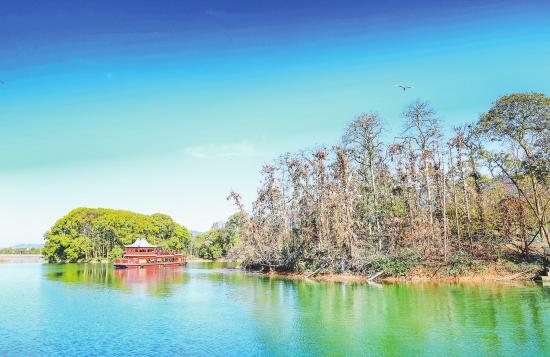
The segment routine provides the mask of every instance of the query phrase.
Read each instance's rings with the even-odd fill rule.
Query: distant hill
[[[11,247],[13,249],[30,249],[34,248],[41,249],[45,246],[42,244],[34,244],[30,243],[32,244],[18,244]]]
[[[193,237],[194,237],[202,233],[203,233],[203,232],[192,230],[188,231],[190,232]]]

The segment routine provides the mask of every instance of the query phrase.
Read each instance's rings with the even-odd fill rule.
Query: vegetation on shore
[[[145,215],[127,211],[98,208],[77,208],[58,220],[54,225],[45,235],[46,242],[43,250],[37,250],[50,262],[64,262],[97,261],[111,260],[122,256],[124,245],[131,244],[139,237],[147,238],[150,243],[158,245],[164,249],[179,249],[190,255],[203,259],[212,260],[224,258],[230,249],[239,242],[239,232],[243,221],[240,213],[233,214],[225,223],[215,224],[210,230],[192,237],[191,233],[184,227],[174,222],[171,217],[161,214]],[[8,248],[10,253],[15,250]]]
[[[313,275],[346,273],[368,275],[383,271],[389,276],[402,277],[410,273],[429,277],[483,275],[484,271],[519,274],[536,271],[543,261],[545,248],[550,246],[548,211],[550,207],[550,98],[541,93],[522,93],[503,96],[473,124],[455,128],[451,134],[443,134],[436,112],[425,102],[417,101],[409,105],[403,113],[403,133],[389,141],[383,140],[383,121],[376,112],[362,113],[348,125],[339,145],[285,154],[263,169],[264,178],[250,210],[245,207],[238,193],[230,193],[239,210],[224,223],[216,224],[208,231],[192,237],[188,230],[162,214],[147,215],[106,209],[78,208],[59,220],[45,236],[44,256],[49,262],[112,259],[121,255],[123,246],[142,236],[166,249],[183,249],[187,254],[204,259],[226,259],[239,261],[245,269]]]
[[[230,196],[239,208],[243,222],[239,242],[229,254],[241,262],[243,267],[261,271],[371,274],[381,271],[393,276],[402,276],[419,267],[427,267],[440,274],[455,276],[482,269],[491,264],[510,265],[511,270],[525,265],[536,268],[542,262],[543,248],[550,245],[548,212],[550,204],[550,98],[540,93],[520,93],[501,97],[473,124],[454,128],[453,134],[445,135],[440,128],[440,122],[435,112],[425,101],[415,101],[403,113],[403,133],[391,141],[384,141],[382,120],[376,112],[363,113],[348,125],[340,145],[284,155],[263,169],[264,178],[250,211],[245,208],[239,195],[233,191]]]
[[[212,260],[226,257],[230,249],[239,243],[240,237],[240,229],[242,225],[242,216],[240,213],[236,213],[229,218],[227,222],[215,224],[209,231],[199,234],[193,239],[192,250],[192,255],[200,258]]]
[[[131,244],[139,237],[145,237],[151,244],[155,244],[165,249],[179,249],[189,252],[191,245],[191,235],[188,229],[174,222],[170,216],[163,214],[144,215],[128,211],[99,208],[76,208],[57,221],[53,227],[45,234],[45,243],[43,251],[44,258],[51,262],[70,262],[112,259],[122,256],[124,245]]]
[[[38,254],[42,254],[42,249],[33,247],[31,248],[17,248],[9,247],[7,248],[0,248],[0,254],[5,254],[22,255],[29,254],[33,255]]]

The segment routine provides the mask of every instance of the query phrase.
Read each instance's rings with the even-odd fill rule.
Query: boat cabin
[[[116,259],[114,265],[118,268],[140,267],[153,266],[170,266],[185,265],[186,261],[182,251],[178,250],[171,251],[158,249],[158,246],[150,244],[145,238],[139,238],[132,244],[126,245],[124,251],[124,258]]]

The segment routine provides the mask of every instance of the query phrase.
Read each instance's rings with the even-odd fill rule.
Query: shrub
[[[413,251],[407,249],[401,251],[397,254],[393,255],[381,255],[374,257],[371,263],[371,266],[374,271],[383,271],[393,276],[404,276],[413,268],[417,265],[419,258]]]
[[[482,271],[484,267],[482,262],[473,258],[467,254],[460,253],[450,257],[446,270],[448,275],[452,276],[456,276],[463,275],[469,272],[478,272]]]

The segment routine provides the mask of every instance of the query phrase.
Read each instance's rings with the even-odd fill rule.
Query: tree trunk
[[[427,150],[423,150],[425,151],[422,153],[423,161],[423,168],[424,178],[426,190],[427,200],[427,205],[428,215],[430,226],[433,234],[433,217],[432,202],[430,182],[430,176],[428,166],[427,154]]]
[[[451,185],[453,200],[454,211],[455,221],[457,232],[458,245],[460,250],[461,244],[461,239],[460,221],[458,211],[458,203],[457,194],[454,176],[455,170],[454,171],[453,160],[452,150],[450,146],[449,151],[449,167],[450,165],[449,172],[451,181]]]
[[[460,176],[462,181],[464,193],[464,199],[466,218],[467,235],[470,243],[470,248],[474,247],[473,246],[473,241],[471,231],[471,217],[470,212],[469,195],[466,181],[464,171],[462,157],[461,145],[457,145],[457,163],[459,168]]]
[[[483,205],[482,188],[481,190],[480,174],[477,169],[477,165],[472,151],[473,150],[469,149],[469,158],[472,169],[472,173],[473,175],[476,194],[476,203],[478,212],[479,226],[483,229],[485,226],[485,217]]]

